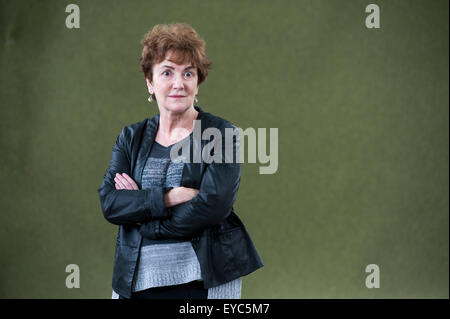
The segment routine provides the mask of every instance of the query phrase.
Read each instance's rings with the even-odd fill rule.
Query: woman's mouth
[[[186,96],[178,95],[173,95],[168,97],[175,98],[182,98]]]

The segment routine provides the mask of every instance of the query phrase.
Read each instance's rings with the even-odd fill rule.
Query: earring
[[[198,102],[197,94],[194,99],[195,103],[199,103]]]
[[[153,100],[152,95],[150,95],[148,99],[149,102],[152,102]]]

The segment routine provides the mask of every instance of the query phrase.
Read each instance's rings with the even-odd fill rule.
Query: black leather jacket
[[[159,114],[152,118],[124,127],[113,148],[111,160],[101,185],[98,190],[103,214],[107,221],[120,226],[117,237],[112,284],[115,292],[127,298],[131,297],[132,283],[136,269],[143,235],[153,239],[174,238],[182,238],[190,240],[198,258],[205,288],[214,287],[248,274],[264,266],[245,227],[234,211],[233,206],[240,182],[241,168],[239,163],[205,163],[202,158],[201,163],[184,163],[181,186],[199,189],[199,194],[191,200],[167,209],[164,204],[164,193],[168,190],[161,188],[141,189],[142,173],[157,131],[159,120]],[[210,127],[218,128],[225,138],[225,128],[237,128],[229,122],[195,107],[199,113],[197,119],[201,121],[201,132]],[[138,184],[139,190],[116,190],[114,179],[115,173],[126,173]],[[235,139],[232,146],[236,151],[239,146],[239,139]],[[209,142],[202,140],[201,145],[202,149]],[[191,134],[191,148],[193,139]]]

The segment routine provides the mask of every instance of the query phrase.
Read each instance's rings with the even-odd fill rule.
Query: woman
[[[178,23],[167,25],[157,25],[142,39],[143,49],[140,64],[150,94],[149,101],[155,100],[159,109],[159,115],[123,128],[114,145],[110,163],[101,185],[98,189],[103,213],[106,220],[119,226],[116,247],[113,276],[113,298],[193,298],[197,299],[228,298],[240,298],[242,277],[264,266],[251,240],[245,227],[235,213],[232,206],[237,194],[241,173],[239,161],[205,161],[204,155],[196,162],[191,160],[197,151],[205,155],[206,144],[225,145],[213,139],[199,141],[193,134],[197,129],[203,136],[206,129],[217,129],[224,137],[226,129],[238,130],[234,125],[195,106],[199,86],[205,79],[211,64],[205,52],[205,43],[189,25]],[[190,157],[178,157],[176,161],[171,159],[171,149],[186,144],[190,151]],[[237,133],[230,148],[236,153],[239,147],[239,137]],[[210,152],[224,155],[229,149],[223,146],[224,153],[214,147]]]

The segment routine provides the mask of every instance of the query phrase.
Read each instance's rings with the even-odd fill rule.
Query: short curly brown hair
[[[159,24],[154,26],[144,37],[141,42],[143,46],[142,55],[140,59],[140,69],[144,74],[145,77],[151,80],[153,75],[152,68],[154,64],[162,62],[166,57],[167,51],[172,51],[171,61],[178,64],[186,63],[190,63],[197,68],[198,76],[198,86],[207,78],[209,68],[210,70],[212,63],[207,56],[205,51],[206,47],[205,41],[201,39],[195,30],[190,26],[184,23],[173,23],[171,24]]]

